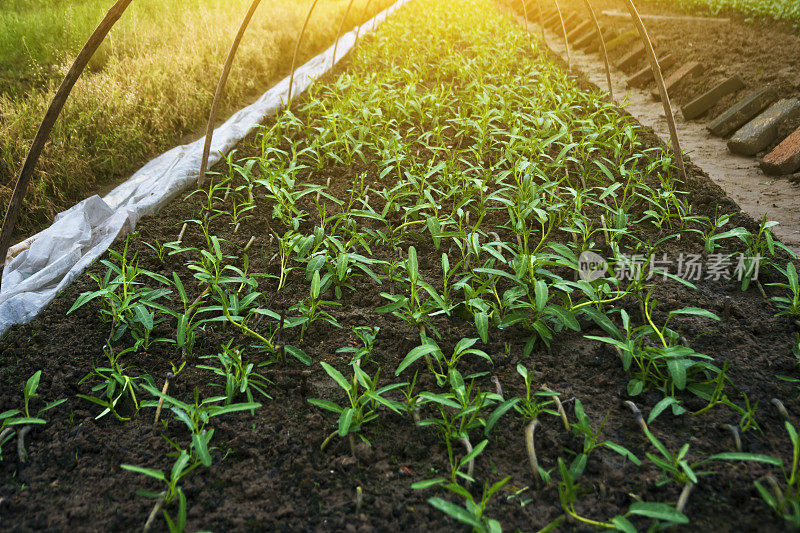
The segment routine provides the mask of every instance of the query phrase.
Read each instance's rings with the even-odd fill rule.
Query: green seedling
[[[190,450],[204,466],[211,466],[212,460],[210,443],[215,429],[207,427],[211,419],[215,417],[236,412],[245,411],[252,412],[256,409],[261,407],[260,403],[251,402],[230,404],[223,404],[227,400],[227,396],[218,396],[207,398],[201,400],[195,388],[194,401],[191,405],[181,401],[164,393],[153,386],[143,384],[142,387],[155,397],[163,399],[165,405],[169,406],[176,418],[184,423],[191,433],[192,442]],[[224,405],[215,405],[221,403]]]
[[[709,362],[714,359],[679,343],[679,334],[667,327],[669,320],[678,315],[691,315],[720,320],[715,314],[699,308],[687,307],[669,312],[667,320],[662,327],[656,326],[652,318],[652,306],[648,295],[645,299],[642,307],[647,323],[635,328],[631,327],[629,315],[623,309],[620,313],[622,320],[624,335],[609,321],[606,328],[614,333],[614,337],[584,336],[589,339],[598,340],[614,346],[622,362],[623,369],[633,375],[627,389],[629,396],[636,396],[648,387],[654,387],[662,391],[666,396],[674,397],[675,393],[686,389],[694,391],[709,376],[716,376],[721,370]]]
[[[443,297],[429,284],[421,279],[416,249],[412,245],[408,250],[408,257],[405,262],[406,274],[405,282],[408,288],[407,296],[384,293],[380,295],[389,300],[389,303],[376,309],[377,313],[391,313],[408,324],[418,329],[423,326],[437,334],[436,330],[431,326],[430,317],[436,314],[449,314],[450,310]]]
[[[488,444],[487,439],[473,447],[468,436],[471,431],[484,429],[487,425],[482,412],[483,408],[501,399],[497,394],[483,392],[475,386],[475,376],[471,376],[467,387],[462,374],[455,369],[450,369],[447,382],[451,391],[444,393],[420,392],[419,397],[420,405],[431,404],[438,410],[438,417],[421,420],[418,425],[422,427],[430,426],[435,427],[447,450],[452,482],[456,483],[458,478],[462,478],[471,484],[474,460]],[[453,444],[460,442],[468,451],[460,460],[456,455]],[[466,466],[467,472],[462,472]]]
[[[675,525],[684,525],[689,523],[688,517],[674,507],[665,503],[645,502],[639,501],[632,504],[624,515],[618,515],[605,522],[595,520],[579,515],[575,509],[581,490],[577,480],[580,474],[574,467],[585,467],[585,463],[574,463],[568,468],[563,459],[558,457],[558,468],[561,479],[558,483],[558,491],[560,503],[565,514],[578,522],[599,530],[606,529],[617,530],[627,533],[637,531],[628,518],[632,516],[639,516],[657,520],[657,527],[667,527]]]
[[[108,360],[108,366],[97,367],[93,365],[93,370],[83,378],[80,383],[90,380],[100,380],[91,390],[92,394],[77,394],[78,397],[103,407],[103,409],[94,419],[99,419],[112,412],[119,421],[129,421],[139,412],[141,405],[137,398],[141,382],[154,387],[153,379],[148,375],[135,376],[131,377],[129,373],[131,367],[123,365],[120,359],[129,352],[134,352],[135,348],[128,348],[117,353],[109,344],[103,349]],[[133,412],[130,416],[124,416],[120,412],[119,405],[121,401],[125,404],[127,409]]]
[[[771,269],[776,251],[781,250],[796,260],[796,254],[784,244],[774,238],[771,228],[777,225],[777,222],[767,220],[766,213],[761,220],[758,233],[752,234],[748,232],[737,236],[746,244],[746,249],[742,256],[743,263],[741,267],[741,289],[746,291],[755,274],[764,272]]]
[[[773,476],[767,476],[763,479],[753,482],[762,498],[777,515],[783,517],[793,528],[800,528],[800,476],[798,476],[798,467],[800,463],[800,438],[792,424],[786,421],[785,428],[789,436],[792,447],[791,467],[787,470],[780,460],[774,459],[775,463],[781,467],[784,485],[783,489]],[[766,487],[764,481],[768,482]]]
[[[440,386],[446,383],[451,371],[456,368],[461,358],[468,355],[480,357],[492,364],[492,359],[483,351],[472,347],[479,340],[475,338],[464,338],[457,343],[450,356],[445,356],[436,341],[421,334],[422,344],[411,350],[397,367],[395,374],[397,377],[406,369],[420,358],[427,357],[436,363],[435,367],[430,363],[430,369]]]
[[[319,271],[314,271],[312,276],[309,297],[299,302],[292,307],[291,311],[299,314],[291,320],[291,327],[301,325],[301,340],[309,328],[316,322],[320,320],[338,328],[342,327],[333,316],[321,308],[323,306],[340,306],[340,302],[329,301],[320,299],[321,289],[321,282]]]
[[[357,361],[361,361],[362,364],[369,362],[374,346],[375,341],[380,330],[380,327],[361,326],[353,327],[353,331],[362,343],[362,347],[354,347],[350,346],[337,349],[336,353],[348,354],[352,354],[352,358],[349,364],[353,364]]]
[[[601,441],[600,437],[608,417],[608,415],[604,418],[597,430],[593,429],[589,418],[585,412],[582,403],[576,398],[574,404],[574,410],[577,421],[571,425],[574,435],[579,438],[583,438],[583,445],[581,453],[577,456],[576,460],[578,464],[585,463],[590,453],[598,447],[603,447],[615,452],[624,457],[639,467],[642,463],[632,452],[623,446],[609,440]]]
[[[486,533],[498,533],[502,531],[501,524],[496,520],[485,516],[486,507],[493,496],[499,492],[510,480],[511,475],[491,485],[484,484],[480,501],[476,501],[473,495],[466,489],[455,483],[447,483],[441,478],[419,482],[412,485],[412,489],[421,490],[433,487],[439,486],[464,499],[464,505],[460,506],[449,501],[438,497],[432,497],[427,500],[430,505],[454,519],[472,528],[473,532]]]
[[[688,457],[690,445],[685,443],[677,453],[670,450],[644,425],[643,430],[648,439],[657,451],[658,455],[646,451],[647,458],[661,470],[661,476],[657,483],[658,487],[672,481],[684,488],[676,506],[677,510],[682,512],[692,490],[699,482],[700,477],[714,473],[711,471],[698,469],[713,461],[747,461],[760,462],[775,465],[780,465],[780,461],[766,455],[737,452],[727,452],[712,455],[702,460],[690,463]]]
[[[16,433],[18,426],[40,425],[44,425],[48,422],[40,416],[41,414],[65,402],[66,398],[47,403],[33,414],[31,414],[31,401],[40,396],[37,392],[41,376],[41,370],[39,370],[28,379],[23,387],[23,410],[16,409],[8,410],[0,413],[0,461],[2,461],[2,448],[3,444],[9,441]],[[20,445],[21,456],[20,460],[24,461],[26,457],[24,450],[24,446]]]
[[[222,345],[222,351],[214,356],[205,356],[200,359],[216,359],[218,366],[200,365],[196,367],[209,370],[224,378],[225,382],[221,385],[225,390],[225,405],[231,405],[239,394],[244,394],[248,402],[253,403],[254,399],[254,391],[268,399],[272,399],[265,389],[271,384],[269,380],[254,370],[256,364],[245,362],[243,350],[240,346],[231,347],[233,341],[229,340],[226,344]]]
[[[705,232],[699,229],[691,229],[688,231],[693,231],[701,234],[703,239],[705,250],[709,253],[713,253],[722,246],[717,242],[733,237],[742,238],[750,233],[745,228],[739,227],[723,232],[717,232],[722,228],[728,224],[732,214],[723,214],[715,217],[713,221],[706,218],[707,226],[708,229]]]
[[[136,349],[147,349],[151,342],[150,335],[156,325],[164,320],[157,317],[158,312],[166,309],[158,302],[172,292],[167,288],[149,289],[136,279],[145,278],[167,285],[171,284],[164,276],[139,268],[136,254],[129,259],[129,239],[126,239],[122,254],[110,250],[111,260],[100,260],[108,269],[103,277],[92,276],[98,284],[99,290],[84,292],[78,298],[67,313],[69,314],[95,299],[100,299],[101,303],[100,316],[111,323],[111,330],[108,341],[118,341],[126,331],[134,337]]]
[[[526,394],[515,406],[515,410],[522,416],[524,420],[532,420],[537,418],[542,414],[548,414],[554,416],[560,416],[559,412],[548,407],[554,404],[553,398],[559,394],[557,392],[546,390],[533,390],[533,368],[529,371],[523,365],[518,364],[516,369],[519,374],[524,380]]]
[[[139,489],[135,493],[144,497],[157,500],[156,506],[144,529],[148,529],[159,509],[162,509],[162,513],[171,533],[185,531],[187,515],[187,503],[185,495],[179,483],[182,479],[202,464],[192,455],[181,449],[168,477],[160,470],[126,464],[120,465],[122,469],[147,476],[162,482],[166,485],[164,491],[156,492]],[[171,504],[178,499],[178,511],[175,521],[163,507]]]
[[[777,306],[780,310],[775,316],[787,315],[792,316],[800,316],[800,285],[798,282],[798,276],[794,263],[788,262],[785,270],[778,267],[775,268],[782,273],[787,278],[787,283],[771,283],[767,285],[770,286],[788,290],[788,296],[773,296],[771,299]]]
[[[151,244],[146,242],[142,243],[149,248],[154,252],[154,256],[160,263],[164,263],[165,260],[168,254],[169,248],[158,240],[156,240],[154,244]]]
[[[376,419],[379,415],[378,407],[383,406],[399,414],[404,404],[384,397],[390,391],[404,387],[408,383],[400,383],[388,385],[379,389],[377,387],[380,368],[372,378],[363,371],[357,361],[351,365],[353,372],[353,377],[349,379],[345,378],[338,370],[323,361],[321,365],[326,372],[345,393],[347,401],[344,407],[332,401],[321,399],[308,399],[309,403],[322,409],[333,412],[339,415],[337,431],[331,435],[337,434],[341,437],[348,437],[353,447],[353,435],[357,435],[365,442],[369,443],[362,431],[363,425]]]

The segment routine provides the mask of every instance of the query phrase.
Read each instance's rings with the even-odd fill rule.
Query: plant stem
[[[348,433],[348,440],[350,447],[351,453],[356,460],[357,460],[355,449],[355,443],[354,438],[352,433]]]
[[[158,423],[162,409],[164,401],[164,396],[160,396],[154,420],[154,425]],[[166,376],[165,382],[161,392],[162,392],[162,395],[166,395],[170,384],[171,380],[174,376],[172,372],[168,372]]]
[[[684,486],[676,506],[677,511],[682,513],[688,501],[688,499],[695,485],[691,482],[687,482]]]
[[[771,402],[776,408],[783,417],[787,420],[789,419],[789,415],[787,410],[784,405],[779,399],[775,398],[774,397],[771,401]]]
[[[150,530],[153,524],[158,513],[164,505],[165,501],[166,492],[162,492],[160,497],[156,502],[148,517],[143,528],[143,532],[146,533]]]
[[[7,427],[9,428],[5,428],[1,433],[0,431],[0,442],[1,442],[8,436],[13,433],[14,429],[11,427]]]
[[[648,432],[647,424],[646,423],[641,412],[634,402],[628,400],[623,403],[631,409],[631,412],[634,414],[636,421],[646,435]]]
[[[570,427],[568,419],[564,408],[562,403],[557,395],[553,395],[553,400],[556,405],[566,431],[569,431]],[[543,384],[540,388],[545,391],[549,392],[553,392],[550,388]]]
[[[25,446],[24,439],[27,434],[31,431],[32,427],[31,425],[26,425],[18,432],[17,437],[17,450],[18,456],[20,463],[26,463],[28,455]]]
[[[736,450],[741,452],[742,448],[740,435],[737,427],[730,424],[723,424],[721,428],[727,429],[731,434],[733,438]]]
[[[360,514],[362,505],[363,503],[363,491],[361,486],[356,487],[356,495],[355,514],[358,515]]]
[[[496,393],[502,398],[504,397],[503,392],[502,386],[500,382],[498,377],[495,375],[491,378],[492,383],[494,383],[496,389]]]
[[[550,533],[557,530],[561,523],[565,520],[567,515],[560,515],[560,516],[547,525],[543,528],[536,533]]]
[[[473,448],[467,436],[460,438],[460,440],[466,449],[468,454],[472,452]],[[470,459],[468,463],[467,474],[471,479],[473,474],[474,468],[474,459]]]
[[[540,477],[537,457],[536,455],[534,441],[534,432],[539,423],[538,419],[534,418],[526,427],[525,432],[525,441],[530,464],[533,472],[534,478],[538,481]]]
[[[607,529],[616,529],[616,527],[613,523],[601,522],[582,517],[575,512],[571,507],[564,507],[564,510],[568,515],[577,520],[595,527]]]
[[[334,430],[328,437],[327,436],[321,445],[320,447],[320,451],[323,452],[333,438],[338,434],[338,430]]]

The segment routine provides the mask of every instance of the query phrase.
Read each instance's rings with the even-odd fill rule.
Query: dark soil
[[[296,328],[283,340],[300,347],[316,361],[310,369],[290,359],[266,367],[271,398],[254,415],[239,413],[216,420],[214,464],[189,476],[183,485],[189,504],[189,529],[280,531],[453,531],[458,525],[425,502],[432,492],[411,490],[412,482],[448,474],[446,451],[430,429],[416,429],[411,418],[385,414],[364,428],[372,447],[359,446],[354,460],[346,440],[335,438],[323,454],[319,446],[335,427],[335,417],[307,404],[308,397],[341,400],[341,393],[316,362],[324,360],[343,369],[349,358],[336,355],[335,349],[358,342],[349,329],[360,324],[381,327],[372,360],[383,368],[381,384],[391,383],[391,371],[418,342],[417,332],[390,316],[373,312],[384,301],[373,281],[359,277],[337,307],[328,308],[345,329],[316,323],[302,341]],[[178,421],[153,426],[153,409],[144,409],[131,422],[119,422],[110,416],[95,420],[99,408],[74,396],[90,391],[91,383],[79,383],[95,363],[100,365],[109,326],[98,319],[98,305],[87,305],[67,317],[66,312],[80,293],[96,288],[89,276],[81,277],[30,324],[13,328],[0,343],[0,412],[20,406],[22,385],[29,375],[42,368],[41,400],[69,399],[44,415],[49,424],[28,435],[29,462],[17,464],[13,442],[6,445],[0,472],[0,530],[136,530],[143,525],[153,501],[135,495],[135,489],[162,490],[154,482],[118,467],[125,463],[169,470],[165,456],[173,449],[163,436],[185,442],[187,433]],[[730,380],[758,406],[756,418],[763,432],[751,431],[742,434],[743,450],[790,459],[791,447],[780,416],[769,401],[779,397],[793,416],[800,411],[796,386],[775,378],[775,374],[798,375],[791,347],[800,328],[794,320],[773,317],[776,311],[754,288],[742,294],[736,282],[702,280],[694,292],[675,282],[660,283],[656,295],[664,310],[696,305],[722,315],[726,297],[731,299],[729,316],[719,323],[687,316],[672,323],[697,351],[713,356],[717,364],[730,363]],[[628,380],[613,349],[583,338],[584,334],[604,335],[601,329],[586,323],[582,333],[560,334],[549,349],[537,345],[529,359],[522,358],[525,333],[519,329],[493,330],[485,350],[495,362],[466,360],[462,372],[487,371],[498,377],[507,397],[524,393],[515,365],[535,366],[535,381],[561,393],[564,400],[580,399],[596,428],[607,415],[602,436],[629,448],[640,458],[652,449],[623,405]],[[492,444],[476,462],[475,478],[497,480],[511,474],[512,480],[486,511],[508,530],[536,531],[562,514],[555,484],[536,489],[527,462],[521,420],[507,415],[492,433]],[[716,463],[714,473],[702,478],[685,508],[693,530],[732,531],[781,531],[786,527],[762,502],[752,482],[771,470],[760,464]],[[649,461],[639,468],[610,451],[597,450],[580,481],[583,492],[577,512],[601,521],[623,512],[635,500],[676,501],[681,488],[672,483],[657,487],[659,472]],[[734,448],[729,434],[719,429],[721,424],[738,424],[738,415],[720,406],[698,416],[662,414],[651,428],[671,450],[690,442],[692,461]],[[184,221],[195,216],[200,198],[196,195],[141,221],[134,244],[144,268],[189,279],[191,273],[176,256],[160,261],[141,243],[175,240]],[[257,237],[249,253],[252,272],[277,273],[276,246],[267,237],[268,208],[263,206],[236,233],[222,220],[215,233],[239,248]],[[536,435],[540,465],[553,470],[558,456],[570,458],[583,443],[564,431],[558,418],[544,417]],[[700,214],[712,215],[718,209],[735,212],[739,209],[697,168],[689,164],[689,181],[684,185]],[[167,344],[154,344],[149,352],[127,357],[133,375],[149,373],[159,385],[181,355]],[[186,400],[197,388],[202,396],[220,394],[208,372],[196,368],[192,359],[170,388],[170,394]],[[340,197],[354,175],[364,171],[376,183],[379,169],[373,164],[311,172],[303,180],[324,184],[330,176],[332,193]],[[271,295],[270,309],[283,313],[309,289],[301,273],[293,273],[286,288],[274,295],[275,280],[263,279],[259,289]],[[222,342],[248,343],[228,326],[209,326],[195,350],[199,356],[217,353]],[[436,320],[445,351],[461,338],[475,335],[474,325],[459,318]],[[423,279],[439,280],[441,254],[420,238],[417,246]],[[703,254],[701,242],[686,233],[683,242],[665,251]],[[645,415],[662,398],[657,392],[635,398]],[[188,244],[200,243],[200,232],[190,225],[183,240]],[[754,230],[754,221],[737,212],[732,222]],[[240,151],[243,156],[260,154],[257,140]],[[363,505],[358,515],[355,510],[356,487],[363,488]],[[695,411],[704,403],[687,394],[686,406]],[[174,322],[160,325],[159,336],[171,334]],[[564,522],[562,530],[585,530],[579,523]],[[435,385],[426,376],[417,390],[431,390]],[[742,396],[729,388],[731,399],[742,405]],[[625,305],[632,316],[639,314],[632,300]],[[105,269],[96,263],[89,271],[101,276]],[[377,258],[390,258],[388,250],[375,250]],[[267,359],[250,350],[251,362]],[[255,324],[263,333],[270,326],[266,322]],[[770,273],[763,274],[762,283],[773,281]],[[370,374],[378,367],[364,364]],[[575,419],[568,401],[569,419]]]

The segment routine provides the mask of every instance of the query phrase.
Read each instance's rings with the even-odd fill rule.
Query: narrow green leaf
[[[483,524],[476,517],[469,513],[463,508],[443,499],[435,497],[428,499],[428,503],[435,508],[441,511],[460,522],[471,526],[479,531],[483,529]]]
[[[138,466],[134,465],[122,464],[119,466],[123,469],[134,472],[149,476],[159,480],[166,481],[164,473],[160,470],[152,469]]]
[[[647,502],[634,502],[629,509],[630,513],[638,515],[679,524],[685,524],[689,523],[689,519],[685,515],[669,505],[661,503]]]
[[[340,387],[346,391],[348,391],[353,387],[344,376],[336,369],[327,363],[323,361],[320,364],[328,374]]]
[[[493,428],[503,415],[521,401],[521,398],[512,398],[514,399],[507,400],[500,404],[492,413],[487,420],[484,433],[487,437]]]

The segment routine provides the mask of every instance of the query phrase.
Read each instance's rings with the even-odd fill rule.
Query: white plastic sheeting
[[[141,217],[156,212],[197,181],[204,143],[202,138],[192,143],[176,147],[149,162],[129,179],[103,198],[95,195],[59,214],[50,227],[12,248],[9,255],[19,254],[5,264],[0,299],[0,335],[4,334],[12,325],[29,322],[96,259],[106,251],[116,239],[132,231]],[[276,114],[288,96],[289,80],[288,76],[260,97],[258,101],[236,113],[213,133],[209,168],[268,117]],[[300,95],[318,78],[332,68],[334,46],[295,70],[292,96]],[[337,47],[337,63],[355,46],[357,30],[360,37],[371,31],[409,0],[398,0],[395,4],[340,38]]]

